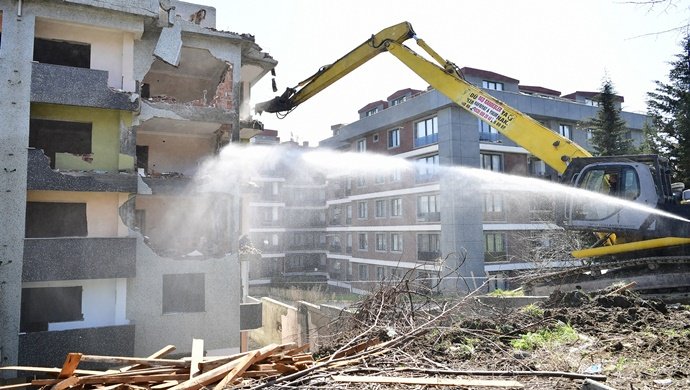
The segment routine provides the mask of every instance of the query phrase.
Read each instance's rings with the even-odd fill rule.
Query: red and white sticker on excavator
[[[463,106],[479,118],[491,123],[496,129],[504,130],[513,118],[513,116],[506,111],[505,111],[503,107],[485,96],[470,92],[463,104]]]

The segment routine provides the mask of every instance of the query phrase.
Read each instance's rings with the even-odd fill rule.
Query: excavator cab
[[[574,187],[592,192],[599,195],[572,194],[564,200],[562,223],[564,227],[577,230],[592,230],[600,232],[629,232],[641,237],[660,237],[674,233],[675,226],[672,219],[655,211],[685,214],[690,210],[687,206],[680,206],[679,197],[674,195],[671,186],[667,161],[656,156],[646,155],[641,156],[592,157],[574,159],[564,174],[563,179]]]
[[[603,231],[639,230],[643,227],[650,213],[632,207],[621,200],[632,202],[655,208],[658,198],[649,168],[645,164],[616,162],[614,163],[597,163],[586,166],[579,174],[573,184],[577,188],[599,194],[599,196],[571,195],[566,206],[566,226],[590,230]]]

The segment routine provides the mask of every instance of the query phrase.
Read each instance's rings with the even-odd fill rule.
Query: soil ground
[[[566,293],[554,292],[547,301],[535,306],[507,311],[488,313],[485,307],[481,312],[448,322],[435,324],[407,343],[378,356],[369,357],[362,363],[343,371],[348,375],[425,376],[450,377],[436,373],[443,370],[553,371],[602,375],[606,377],[605,384],[616,389],[690,389],[690,306],[668,305],[656,300],[646,300],[629,291],[615,292],[611,288],[588,294],[576,291]],[[511,379],[520,381],[529,389],[581,389],[584,380],[539,376],[489,377],[462,377],[476,379]],[[523,350],[513,347],[514,340],[522,340],[529,335],[561,327],[568,323],[577,335],[569,340],[550,340],[532,349]],[[301,384],[314,388],[436,388],[395,385],[333,383],[322,377],[317,381],[309,381]],[[380,327],[379,336],[385,340],[386,327]],[[324,355],[333,352],[333,347],[322,350]]]

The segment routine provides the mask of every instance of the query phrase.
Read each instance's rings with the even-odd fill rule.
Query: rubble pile
[[[666,305],[661,301],[644,299],[629,290],[628,286],[617,286],[591,293],[579,291],[556,292],[543,302],[514,309],[485,305],[473,295],[452,298],[432,294],[433,287],[416,286],[407,281],[382,285],[330,325],[331,334],[314,341],[319,350],[312,355],[307,345],[298,347],[294,344],[274,345],[224,358],[194,355],[180,359],[162,359],[159,353],[146,359],[106,357],[70,354],[63,367],[55,369],[52,378],[35,380],[23,385],[50,386],[56,390],[64,390],[76,387],[106,389],[122,388],[187,390],[236,388],[257,389],[294,389],[307,388],[342,389],[419,388],[449,386],[464,388],[594,389],[610,387],[620,389],[673,388],[690,388],[690,307],[681,305]],[[128,365],[103,372],[79,371],[77,367],[79,360]]]

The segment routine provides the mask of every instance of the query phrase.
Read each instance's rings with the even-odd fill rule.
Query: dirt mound
[[[403,348],[395,349],[367,361],[367,370],[381,370],[404,367],[431,370],[488,370],[500,372],[534,371],[563,372],[598,375],[605,378],[610,387],[624,389],[665,388],[690,389],[690,307],[679,305],[668,306],[659,300],[647,299],[621,286],[615,286],[594,292],[575,291],[555,292],[544,302],[511,311],[495,310],[493,315],[487,315],[486,308],[474,315],[470,305],[460,306],[458,310],[425,325],[424,332],[406,342]],[[404,334],[415,322],[422,323],[438,314],[438,310],[416,311],[399,305],[398,297],[381,292],[359,305],[356,331],[352,334],[346,326],[341,327],[340,338],[355,337],[371,328],[371,333],[385,338],[387,334]],[[518,378],[529,389],[581,389],[582,380],[560,377],[522,376]],[[449,303],[429,300],[427,307],[447,308]]]

